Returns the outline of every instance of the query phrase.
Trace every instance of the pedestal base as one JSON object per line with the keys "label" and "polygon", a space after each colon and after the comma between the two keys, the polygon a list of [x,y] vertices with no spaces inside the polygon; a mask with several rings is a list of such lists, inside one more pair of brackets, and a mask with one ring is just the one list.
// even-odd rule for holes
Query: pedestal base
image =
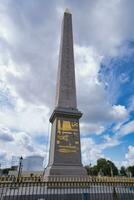
{"label": "pedestal base", "polygon": [[87,173],[86,169],[82,166],[56,166],[52,165],[54,166],[48,166],[45,171],[45,176],[53,175],[58,176],[58,175],[67,176],[86,176],[87,174]]}

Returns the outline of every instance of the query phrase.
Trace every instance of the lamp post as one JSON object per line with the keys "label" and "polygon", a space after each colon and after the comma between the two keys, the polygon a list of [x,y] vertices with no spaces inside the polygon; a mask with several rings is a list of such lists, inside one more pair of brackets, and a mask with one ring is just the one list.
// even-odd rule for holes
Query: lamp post
{"label": "lamp post", "polygon": [[91,162],[89,165],[89,175],[92,176],[91,167]]}
{"label": "lamp post", "polygon": [[113,169],[109,161],[107,162],[110,170],[110,176],[113,177],[114,176],[113,171]]}
{"label": "lamp post", "polygon": [[0,177],[2,175],[1,164],[0,162]]}
{"label": "lamp post", "polygon": [[19,180],[20,177],[22,172],[22,162],[23,158],[22,155],[19,159],[19,164],[18,177],[17,179]]}

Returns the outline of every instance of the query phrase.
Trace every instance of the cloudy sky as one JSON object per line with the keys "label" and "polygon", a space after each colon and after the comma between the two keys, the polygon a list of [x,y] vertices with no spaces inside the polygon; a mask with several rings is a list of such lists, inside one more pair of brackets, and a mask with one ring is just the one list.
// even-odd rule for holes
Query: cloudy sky
{"label": "cloudy sky", "polygon": [[49,147],[50,129],[49,118],[54,105],[56,77],[61,29],[61,23],[64,11],[67,6],[73,14],[73,26],[76,76],[78,109],[84,113],[81,122],[81,134],[82,156],[83,164],[95,163],[98,158],[103,157],[110,159],[118,165],[134,165],[134,59],[134,11],[134,0],[84,0],[56,0],[0,0],[0,163],[4,166],[10,163],[12,156],[43,155],[46,163]]}

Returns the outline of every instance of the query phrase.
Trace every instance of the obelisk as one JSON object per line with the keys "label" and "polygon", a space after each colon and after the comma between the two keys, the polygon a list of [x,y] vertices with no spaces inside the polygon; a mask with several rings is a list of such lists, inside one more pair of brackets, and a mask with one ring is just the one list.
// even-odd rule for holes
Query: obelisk
{"label": "obelisk", "polygon": [[65,10],[62,25],[62,31],[60,49],[59,57],[58,72],[57,78],[56,97],[55,108],[50,118],[50,122],[52,123],[51,132],[50,148],[49,155],[49,162],[47,167],[45,171],[45,175],[86,175],[86,171],[81,162],[81,153],[80,138],[79,119],[81,118],[82,114],[77,108],[76,92],[75,77],[74,56],[73,47],[73,41],[72,20],[72,16],[68,9]]}

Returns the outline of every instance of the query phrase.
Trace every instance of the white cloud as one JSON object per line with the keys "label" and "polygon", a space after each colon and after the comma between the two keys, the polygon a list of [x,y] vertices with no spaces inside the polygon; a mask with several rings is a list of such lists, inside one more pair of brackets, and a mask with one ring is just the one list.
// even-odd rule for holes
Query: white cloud
{"label": "white cloud", "polygon": [[95,163],[98,158],[104,157],[103,153],[102,155],[102,150],[99,148],[98,147],[95,143],[92,138],[82,138],[81,140],[82,160],[84,165],[92,163],[93,164]]}
{"label": "white cloud", "polygon": [[109,148],[119,145],[121,143],[119,139],[115,137],[111,137],[108,135],[104,135],[103,138],[104,138],[104,142],[103,143],[99,145],[101,149],[104,149],[102,150]]}
{"label": "white cloud", "polygon": [[41,107],[37,106],[29,105],[27,106],[26,106],[22,109],[17,111],[17,110],[8,109],[0,110],[0,122],[4,127],[8,127],[8,128],[17,130],[22,131],[28,132],[32,134],[42,133],[46,134],[48,130],[48,123],[49,125],[48,116],[49,110],[44,106]]}
{"label": "white cloud", "polygon": [[127,110],[125,107],[126,106],[118,105],[114,105],[112,108],[111,112],[111,116],[112,116],[114,120],[118,121],[122,120],[127,119],[128,115],[128,111]]}
{"label": "white cloud", "polygon": [[83,118],[82,126],[82,130],[91,133],[96,130],[96,134],[100,134],[105,128],[106,123],[116,122],[120,122],[123,121],[128,118],[128,112],[125,106],[119,105],[114,105],[112,106],[108,100],[108,95],[102,82],[101,83],[98,77],[98,76],[100,68],[100,64],[102,59],[91,47],[83,47],[76,45],[75,48],[76,56],[75,54],[76,60],[76,77],[78,89],[78,103],[80,110],[84,113]]}
{"label": "white cloud", "polygon": [[129,112],[133,112],[134,110],[134,94],[130,99],[128,108]]}
{"label": "white cloud", "polygon": [[87,122],[87,123],[82,122],[80,125],[81,130],[82,134],[83,135],[94,134],[98,135],[103,134],[101,133],[105,130],[104,126],[103,126],[100,124]]}
{"label": "white cloud", "polygon": [[[121,54],[119,53],[127,53],[128,49],[126,47],[125,52],[123,52],[125,48],[122,48],[122,44],[126,41],[130,40],[134,38],[133,17],[134,13],[133,12],[134,3],[133,0],[128,1],[124,0],[120,1],[121,0],[113,0],[109,1],[105,0],[95,0],[93,1],[86,1],[83,5],[83,2],[76,3],[72,3],[72,1],[70,1],[70,8],[72,8],[72,12],[74,13],[75,25],[76,29],[77,43],[85,44],[86,45],[95,47],[96,51],[101,53],[99,54],[104,55],[110,55],[115,56]],[[123,26],[120,25],[123,24]]]}
{"label": "white cloud", "polygon": [[[104,150],[109,148],[114,147],[120,144],[120,143],[117,139],[113,138],[108,137],[110,136],[106,136],[105,135],[104,140],[102,143],[98,143],[98,145],[93,139],[89,137],[81,138],[81,146],[82,156],[82,160],[84,165],[92,163],[93,164],[95,164],[97,159],[102,158],[106,158],[106,157],[103,153]],[[108,158],[106,159],[110,159],[110,160],[112,159]]]}
{"label": "white cloud", "polygon": [[122,137],[129,134],[134,132],[134,120],[130,121],[127,123],[121,126],[121,128],[117,131],[117,135],[120,137]]}
{"label": "white cloud", "polygon": [[6,155],[6,151],[5,151],[1,149],[0,154],[0,160],[3,160],[4,159]]}
{"label": "white cloud", "polygon": [[14,140],[14,139],[9,129],[7,128],[1,127],[0,125],[0,140],[3,142],[10,142]]}
{"label": "white cloud", "polygon": [[100,67],[100,62],[102,61],[102,57],[91,47],[87,47],[83,46],[75,45],[74,48],[75,49],[76,71],[78,75],[78,77],[83,78],[88,78],[88,83],[90,80],[90,84],[95,82],[95,80],[98,84],[98,74]]}
{"label": "white cloud", "polygon": [[134,146],[130,146],[132,145],[128,146],[128,153],[126,153],[125,157],[127,161],[128,165],[134,165]]}
{"label": "white cloud", "polygon": [[125,159],[121,162],[120,166],[125,166],[126,167],[134,165],[134,146],[130,145],[128,147],[128,151],[125,155]]}

